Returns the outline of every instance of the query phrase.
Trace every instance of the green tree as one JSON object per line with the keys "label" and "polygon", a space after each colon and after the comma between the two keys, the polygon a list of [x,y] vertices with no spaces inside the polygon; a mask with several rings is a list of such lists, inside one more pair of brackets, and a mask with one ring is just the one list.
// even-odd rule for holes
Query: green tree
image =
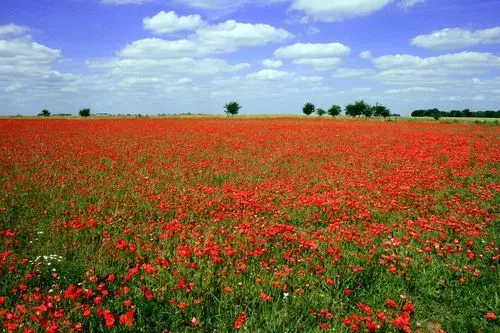
{"label": "green tree", "polygon": [[367,107],[362,110],[362,115],[366,116],[364,117],[370,118],[373,114],[374,111],[372,106],[368,105]]}
{"label": "green tree", "polygon": [[440,116],[441,118],[441,113],[438,109],[437,111],[433,111],[432,115],[431,115],[435,120],[439,120]]}
{"label": "green tree", "polygon": [[322,108],[318,108],[316,111],[317,115],[321,117],[322,116],[326,114],[326,111]]}
{"label": "green tree", "polygon": [[224,105],[225,113],[228,115],[235,115],[239,113],[239,111],[242,107],[235,101],[232,101]]}
{"label": "green tree", "polygon": [[345,114],[348,116],[356,117],[357,116],[370,114],[371,117],[371,111],[367,113],[367,109],[370,109],[370,107],[367,103],[362,100],[359,100],[354,102],[354,104],[348,104],[345,108]]}
{"label": "green tree", "polygon": [[374,116],[379,117],[381,116],[385,118],[386,117],[390,116],[391,114],[390,110],[385,106],[381,105],[377,103],[376,105],[372,107],[374,115]]}
{"label": "green tree", "polygon": [[309,102],[305,104],[302,110],[304,114],[306,114],[308,116],[315,112],[315,105],[312,103]]}
{"label": "green tree", "polygon": [[48,111],[50,110],[44,109],[37,115],[39,116],[48,117],[52,114]]}
{"label": "green tree", "polygon": [[89,117],[91,115],[91,111],[90,108],[82,108],[84,109],[80,109],[79,114],[82,117]]}
{"label": "green tree", "polygon": [[333,117],[340,115],[341,111],[342,111],[341,106],[337,105],[332,105],[329,109],[327,113]]}

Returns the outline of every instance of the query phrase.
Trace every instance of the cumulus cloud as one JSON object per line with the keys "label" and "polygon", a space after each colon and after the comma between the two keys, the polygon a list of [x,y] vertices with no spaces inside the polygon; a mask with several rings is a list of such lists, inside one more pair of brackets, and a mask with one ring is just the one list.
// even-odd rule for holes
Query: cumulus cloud
{"label": "cumulus cloud", "polygon": [[119,52],[119,56],[124,57],[139,58],[141,57],[158,58],[197,57],[237,51],[240,47],[253,46],[261,46],[271,43],[280,42],[292,38],[294,35],[283,29],[276,28],[270,25],[264,24],[258,24],[240,23],[233,20],[228,21],[215,25],[206,25],[198,29],[186,39],[174,40],[170,40],[158,38],[147,38],[135,41],[129,44]]}
{"label": "cumulus cloud", "polygon": [[268,68],[272,68],[273,69],[278,68],[283,66],[283,62],[280,60],[265,59],[262,63],[263,66]]}
{"label": "cumulus cloud", "polygon": [[17,24],[9,24],[0,26],[0,38],[5,38],[23,35],[27,34],[30,30],[28,27],[16,25]]}
{"label": "cumulus cloud", "polygon": [[432,32],[431,34],[419,35],[411,40],[412,45],[425,48],[443,50],[465,48],[471,46],[483,44],[496,44],[500,43],[500,26],[478,30],[472,30],[460,28],[448,28],[441,30]]}
{"label": "cumulus cloud", "polygon": [[111,71],[113,75],[130,76],[137,76],[160,75],[165,78],[182,75],[182,76],[189,75],[199,76],[208,75],[215,75],[223,73],[232,73],[251,66],[247,63],[240,63],[232,65],[221,59],[211,58],[196,59],[188,57],[165,59],[157,58],[120,58],[109,61],[99,62],[101,61],[94,61],[89,63],[89,67],[99,69],[106,69]]}
{"label": "cumulus cloud", "polygon": [[215,25],[207,26],[196,31],[196,39],[202,44],[217,50],[234,50],[241,46],[257,46],[275,42],[279,42],[287,40],[295,36],[284,29],[274,27],[266,24],[258,24],[240,23],[233,20],[228,21]]}
{"label": "cumulus cloud", "polygon": [[61,51],[36,42],[32,38],[28,33],[31,28],[10,24],[8,25],[0,26],[0,99],[7,94],[9,102],[17,107],[21,104],[34,99],[45,99],[50,96],[56,96],[61,93],[63,88],[71,84],[78,79],[72,74],[62,73],[53,69],[54,63],[62,58]]}
{"label": "cumulus cloud", "polygon": [[200,15],[179,16],[173,11],[167,12],[161,11],[152,17],[147,17],[143,19],[144,28],[150,30],[154,33],[159,34],[165,34],[185,30],[194,30],[201,26],[205,24]]}
{"label": "cumulus cloud", "polygon": [[290,0],[173,0],[178,4],[200,9],[209,10],[216,10],[231,11],[248,5],[259,6],[265,6],[277,3],[286,2]]}
{"label": "cumulus cloud", "polygon": [[277,58],[290,59],[296,64],[301,65],[307,65],[312,67],[317,70],[322,70],[336,67],[341,63],[343,58],[350,54],[350,48],[340,43],[328,43],[324,44],[318,43],[298,43],[296,44],[279,48],[273,53]]}
{"label": "cumulus cloud", "polygon": [[347,56],[350,52],[350,48],[340,43],[330,43],[326,44],[316,43],[298,43],[293,45],[279,48],[275,52],[275,56],[282,58],[289,59],[312,58],[338,58]]}
{"label": "cumulus cloud", "polygon": [[412,87],[400,89],[394,89],[386,90],[385,92],[389,94],[411,93],[414,92],[437,92],[438,90],[439,89],[428,87],[420,87],[416,86],[418,87]]}
{"label": "cumulus cloud", "polygon": [[364,77],[368,77],[372,75],[373,74],[373,70],[369,69],[346,68],[338,68],[333,75],[333,77],[338,78],[345,78]]}
{"label": "cumulus cloud", "polygon": [[483,73],[500,68],[500,57],[490,53],[468,52],[462,52],[460,53],[453,53],[432,57],[421,57],[405,54],[387,55],[372,59],[374,66],[381,70],[375,77],[387,84],[402,84],[407,85],[424,84],[437,85],[450,83],[455,76],[474,76],[479,73]]}
{"label": "cumulus cloud", "polygon": [[369,60],[373,58],[372,53],[369,51],[364,51],[360,53],[360,58],[367,60]]}
{"label": "cumulus cloud", "polygon": [[420,57],[411,55],[403,54],[390,55],[378,57],[373,60],[374,64],[379,68],[383,69],[394,68],[420,68],[425,69],[442,68],[446,68],[458,70],[464,69],[487,68],[496,68],[500,67],[500,57],[491,53],[469,52],[460,52],[431,57]]}
{"label": "cumulus cloud", "polygon": [[247,78],[251,79],[266,80],[281,80],[292,76],[292,74],[285,71],[281,71],[272,69],[266,69],[259,71],[248,75]]}
{"label": "cumulus cloud", "polygon": [[[333,1],[317,0],[293,0],[290,7],[293,10],[302,11],[305,15],[305,22],[309,19],[318,21],[331,22],[339,21],[350,18],[369,15],[379,11],[391,3],[395,2],[394,0],[337,0]],[[399,7],[407,9],[419,3],[425,2],[425,0],[401,0],[396,2]]]}
{"label": "cumulus cloud", "polygon": [[291,9],[302,11],[305,13],[306,17],[316,20],[328,22],[339,21],[346,18],[369,15],[381,9],[390,3],[393,0],[338,0],[334,1],[314,0],[296,0],[292,2]]}

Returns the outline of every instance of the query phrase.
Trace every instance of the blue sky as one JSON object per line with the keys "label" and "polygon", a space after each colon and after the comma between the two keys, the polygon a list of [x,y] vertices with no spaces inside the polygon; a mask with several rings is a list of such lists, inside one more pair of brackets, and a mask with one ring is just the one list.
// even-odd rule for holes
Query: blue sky
{"label": "blue sky", "polygon": [[333,104],[345,105],[359,99],[388,106],[392,112],[407,115],[414,109],[438,107],[443,110],[470,108],[474,110],[500,109],[500,20],[500,1],[416,0],[108,0],[2,0],[0,7],[0,115],[32,115],[47,107],[52,113],[77,113],[80,108],[90,107],[94,113],[136,114],[181,113],[222,113],[225,102],[236,99],[243,107],[242,114],[278,113],[299,114],[304,103],[310,101],[326,109]]}

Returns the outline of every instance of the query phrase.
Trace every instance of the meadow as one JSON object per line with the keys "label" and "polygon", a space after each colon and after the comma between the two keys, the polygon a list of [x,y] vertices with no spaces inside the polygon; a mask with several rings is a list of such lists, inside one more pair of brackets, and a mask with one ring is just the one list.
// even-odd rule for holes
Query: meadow
{"label": "meadow", "polygon": [[500,239],[499,192],[500,130],[498,126],[428,122],[398,122],[336,120],[329,118],[185,118],[167,119],[0,119],[0,322],[5,332],[319,332],[499,332]]}

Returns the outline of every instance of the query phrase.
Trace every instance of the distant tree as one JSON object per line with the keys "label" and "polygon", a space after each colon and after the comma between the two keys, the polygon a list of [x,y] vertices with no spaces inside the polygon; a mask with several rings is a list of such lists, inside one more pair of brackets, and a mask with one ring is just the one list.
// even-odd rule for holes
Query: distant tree
{"label": "distant tree", "polygon": [[327,112],[322,108],[318,108],[316,111],[317,115],[321,117],[322,116],[326,114]]}
{"label": "distant tree", "polygon": [[381,116],[385,118],[386,117],[390,116],[391,114],[390,110],[386,107],[377,103],[372,107],[374,115],[374,116],[378,117]]}
{"label": "distant tree", "polygon": [[439,120],[440,116],[441,118],[441,113],[438,109],[438,111],[434,111],[431,116],[436,120]]}
{"label": "distant tree", "polygon": [[337,105],[332,105],[327,112],[328,112],[329,115],[333,117],[340,115],[341,111],[342,111],[341,106]]}
{"label": "distant tree", "polygon": [[225,113],[228,115],[235,115],[239,113],[239,111],[242,107],[235,101],[232,101],[224,105]]}
{"label": "distant tree", "polygon": [[48,111],[50,110],[44,109],[37,115],[39,116],[48,117],[52,114]]}
{"label": "distant tree", "polygon": [[354,104],[350,104],[345,107],[345,114],[348,116],[356,117],[357,116],[370,114],[368,115],[371,116],[371,111],[369,112],[366,110],[371,108],[370,107],[367,103],[362,100],[359,100],[354,102]]}
{"label": "distant tree", "polygon": [[315,105],[312,103],[309,102],[305,104],[303,108],[303,113],[307,115],[308,116],[315,112]]}
{"label": "distant tree", "polygon": [[367,107],[363,109],[362,110],[362,115],[363,115],[368,118],[369,118],[373,115],[374,111],[373,107],[369,105],[367,105]]}
{"label": "distant tree", "polygon": [[90,108],[84,108],[79,111],[79,115],[82,117],[89,117],[91,115],[91,111]]}

